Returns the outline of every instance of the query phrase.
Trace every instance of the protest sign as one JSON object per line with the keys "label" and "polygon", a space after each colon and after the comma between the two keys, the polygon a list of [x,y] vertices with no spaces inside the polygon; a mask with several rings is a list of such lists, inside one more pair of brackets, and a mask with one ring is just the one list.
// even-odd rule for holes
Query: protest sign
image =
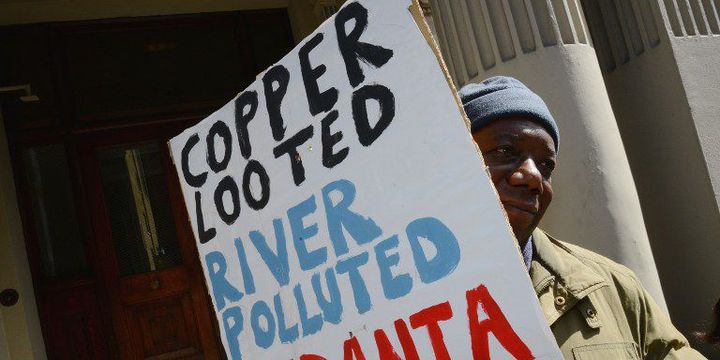
{"label": "protest sign", "polygon": [[518,250],[444,68],[422,19],[410,0],[349,1],[340,11],[223,108],[171,140],[170,144],[226,353],[233,359],[416,359],[561,358],[539,307]]}

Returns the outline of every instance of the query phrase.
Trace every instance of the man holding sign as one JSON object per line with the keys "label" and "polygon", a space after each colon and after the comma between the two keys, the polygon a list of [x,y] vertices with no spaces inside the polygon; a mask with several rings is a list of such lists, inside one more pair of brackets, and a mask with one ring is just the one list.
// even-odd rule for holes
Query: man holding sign
{"label": "man holding sign", "polygon": [[562,359],[541,311],[511,233],[471,135],[459,101],[423,20],[420,9],[409,0],[363,0],[347,2],[337,13],[224,107],[169,141],[224,348],[231,359],[315,360]]}
{"label": "man holding sign", "polygon": [[559,141],[559,130],[549,110],[541,98],[516,79],[507,77],[493,77],[480,83],[467,85],[460,90],[460,95],[471,124],[473,136],[481,150],[496,190],[520,246],[541,306],[565,358],[570,359],[703,359],[702,355],[690,348],[687,341],[675,328],[665,314],[661,311],[630,270],[606,258],[587,250],[556,240],[536,227],[552,199],[551,175],[555,167]]}

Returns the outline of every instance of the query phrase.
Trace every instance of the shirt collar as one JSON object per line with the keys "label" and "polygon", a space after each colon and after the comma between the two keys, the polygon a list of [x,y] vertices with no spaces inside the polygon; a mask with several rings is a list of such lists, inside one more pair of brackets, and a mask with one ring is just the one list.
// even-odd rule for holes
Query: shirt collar
{"label": "shirt collar", "polygon": [[528,270],[528,272],[531,268],[534,250],[533,241],[533,236],[531,235],[527,241],[522,249],[522,254],[524,261],[525,264]]}
{"label": "shirt collar", "polygon": [[553,280],[559,283],[577,299],[581,299],[597,288],[605,285],[604,278],[582,262],[568,246],[550,237],[541,229],[535,229],[532,235],[532,242],[534,246],[534,251],[530,273],[533,286],[538,293]]}

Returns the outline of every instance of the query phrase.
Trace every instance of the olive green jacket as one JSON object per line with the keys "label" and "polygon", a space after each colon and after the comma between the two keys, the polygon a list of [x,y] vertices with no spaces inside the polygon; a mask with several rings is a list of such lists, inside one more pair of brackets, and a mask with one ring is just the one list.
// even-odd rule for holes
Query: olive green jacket
{"label": "olive green jacket", "polygon": [[554,239],[541,230],[537,229],[532,233],[535,251],[530,271],[530,276],[542,309],[564,357],[568,359],[583,360],[648,359],[672,359],[689,360],[706,358],[690,347],[687,340],[675,327],[642,286],[633,272],[625,267],[590,251]]}

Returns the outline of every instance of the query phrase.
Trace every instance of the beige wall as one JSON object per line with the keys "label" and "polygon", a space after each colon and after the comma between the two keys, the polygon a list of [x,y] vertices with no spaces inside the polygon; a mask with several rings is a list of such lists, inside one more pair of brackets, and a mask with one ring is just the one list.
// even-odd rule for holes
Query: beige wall
{"label": "beige wall", "polygon": [[[682,82],[690,112],[694,121],[697,134],[712,186],[716,204],[720,205],[720,85],[720,36],[704,36],[703,37],[689,38],[678,37],[673,39],[671,43],[676,61],[680,78]],[[720,258],[719,248],[715,248],[713,254],[716,258]],[[720,282],[718,282],[715,291],[720,297]]]}
{"label": "beige wall", "polygon": [[[699,219],[694,222],[692,231],[681,235],[681,242],[677,238],[667,239],[665,246],[668,253],[668,262],[675,265],[667,270],[678,283],[673,290],[678,307],[677,312],[684,317],[683,326],[687,328],[708,327],[711,322],[712,307],[720,296],[720,272],[717,267],[720,254],[720,174],[720,37],[715,36],[692,39],[676,38],[672,41],[672,45],[689,108],[689,112],[692,116],[704,167],[695,174],[705,175],[706,170],[710,184],[703,187],[703,200],[693,205],[703,209]],[[720,349],[702,345],[703,349],[710,359],[720,358]],[[679,244],[688,243],[687,250],[682,252],[679,258],[674,253]],[[684,284],[691,278],[692,288],[687,288]],[[688,173],[683,178],[693,177],[693,173]],[[680,261],[687,266],[677,266]],[[699,212],[695,208],[691,214]],[[689,292],[697,295],[689,297]]]}
{"label": "beige wall", "polygon": [[678,72],[667,47],[654,50],[649,54],[606,75],[606,79],[637,185],[649,234],[672,319],[685,334],[698,330],[709,316],[713,298],[719,296],[720,273],[717,268],[720,233],[720,219],[704,157]]}
{"label": "beige wall", "polygon": [[[699,12],[696,20],[716,22],[716,34],[699,34],[692,13],[681,14],[678,6],[665,9],[665,4],[675,4],[672,0],[646,2],[647,7],[615,14],[607,9],[609,2],[602,0],[587,0],[589,18],[594,19],[593,29],[607,87],[625,145],[641,201],[643,212],[670,313],[675,325],[687,335],[709,325],[712,305],[720,295],[720,273],[716,264],[720,258],[720,212],[718,206],[720,183],[720,125],[717,118],[720,110],[720,59],[717,55],[720,51],[719,26],[712,10],[705,15]],[[695,341],[695,346],[711,359],[720,358],[720,351]]]}
{"label": "beige wall", "polygon": [[22,229],[17,203],[7,140],[4,126],[0,116],[0,290],[10,288],[16,289],[20,295],[19,303],[10,307],[0,307],[0,359],[46,359],[44,345],[40,327]]}

